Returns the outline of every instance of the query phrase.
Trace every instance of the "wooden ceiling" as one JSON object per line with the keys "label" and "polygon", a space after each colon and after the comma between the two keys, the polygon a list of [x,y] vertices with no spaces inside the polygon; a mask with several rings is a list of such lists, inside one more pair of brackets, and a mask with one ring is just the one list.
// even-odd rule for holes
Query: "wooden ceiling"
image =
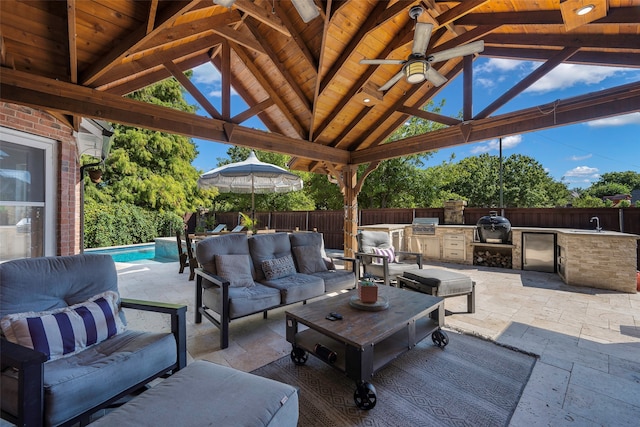
{"label": "wooden ceiling", "polygon": [[[290,0],[238,0],[228,9],[209,0],[175,1],[151,0],[74,0],[60,1],[0,0],[0,100],[45,109],[76,128],[80,117],[95,118],[216,141],[294,155],[291,168],[321,172],[393,157],[640,110],[640,82],[557,102],[554,115],[542,114],[540,106],[492,117],[497,109],[562,62],[640,68],[640,0],[564,0],[549,0],[381,1],[377,0],[315,1],[320,16],[304,24]],[[473,111],[472,68],[473,55],[434,63],[433,67],[450,80],[464,73],[464,120],[424,112],[419,109],[447,85],[435,87],[427,81],[411,85],[403,79],[383,93],[376,90],[401,69],[401,65],[362,65],[359,61],[364,58],[406,59],[411,52],[415,24],[407,11],[418,4],[426,10],[417,20],[434,25],[427,53],[433,53],[477,40],[484,40],[484,50],[479,56],[542,61],[541,67],[482,111]],[[202,106],[197,116],[122,98],[125,94],[174,75]],[[222,73],[222,101],[217,108],[181,74],[209,61]],[[447,124],[445,129],[391,143],[383,143],[394,130],[413,115]],[[582,3],[595,4],[598,18],[574,18],[575,5]],[[231,90],[240,95],[249,107],[246,111],[231,113]],[[242,126],[243,121],[256,115],[270,131],[264,132]],[[365,95],[376,102],[363,103]]]}

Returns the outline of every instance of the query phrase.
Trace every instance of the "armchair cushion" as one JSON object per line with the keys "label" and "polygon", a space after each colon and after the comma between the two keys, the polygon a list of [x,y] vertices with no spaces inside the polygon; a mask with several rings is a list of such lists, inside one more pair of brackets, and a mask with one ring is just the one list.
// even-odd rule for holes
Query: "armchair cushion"
{"label": "armchair cushion", "polygon": [[0,322],[5,337],[11,342],[36,350],[48,356],[49,360],[54,360],[75,354],[89,347],[124,331],[125,327],[120,318],[118,303],[118,294],[112,291],[107,291],[91,298],[86,302],[48,311],[16,313],[5,316]]}
{"label": "armchair cushion", "polygon": [[322,255],[321,246],[294,246],[292,249],[299,272],[305,274],[311,274],[328,270],[327,265]]}
{"label": "armchair cushion", "polygon": [[291,255],[285,255],[285,256],[278,258],[266,260],[262,261],[262,269],[264,273],[267,280],[274,280],[279,279],[290,276],[296,274],[295,265],[293,259]]}
{"label": "armchair cushion", "polygon": [[233,254],[227,255],[216,255],[215,258],[216,268],[219,276],[229,281],[231,287],[249,287],[255,285],[252,272],[252,263],[249,255]]}

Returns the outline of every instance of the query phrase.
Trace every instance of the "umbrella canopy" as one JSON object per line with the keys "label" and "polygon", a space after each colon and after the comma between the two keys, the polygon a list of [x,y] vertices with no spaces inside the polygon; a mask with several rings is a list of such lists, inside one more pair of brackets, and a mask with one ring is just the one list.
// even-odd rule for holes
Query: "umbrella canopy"
{"label": "umbrella canopy", "polygon": [[254,194],[260,194],[277,192],[281,193],[299,190],[303,188],[303,181],[296,175],[278,166],[260,161],[252,150],[247,160],[229,164],[213,169],[201,175],[198,181],[198,187],[203,188],[217,187],[221,193],[252,193],[252,217],[254,209]]}

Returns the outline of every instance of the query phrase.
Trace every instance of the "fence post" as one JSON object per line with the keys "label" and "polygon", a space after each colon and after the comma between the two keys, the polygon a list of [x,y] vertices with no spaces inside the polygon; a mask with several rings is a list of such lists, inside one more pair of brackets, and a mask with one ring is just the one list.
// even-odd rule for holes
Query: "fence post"
{"label": "fence post", "polygon": [[306,211],[306,220],[305,231],[308,231],[309,229],[309,211]]}

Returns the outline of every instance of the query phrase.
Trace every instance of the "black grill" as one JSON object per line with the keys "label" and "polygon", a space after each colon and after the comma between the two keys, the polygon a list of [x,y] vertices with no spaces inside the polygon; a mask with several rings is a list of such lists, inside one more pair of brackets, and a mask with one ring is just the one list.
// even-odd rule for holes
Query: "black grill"
{"label": "black grill", "polygon": [[479,238],[482,243],[508,243],[510,239],[511,224],[509,220],[502,216],[498,216],[496,211],[491,211],[489,215],[481,217],[477,222],[478,234]]}

